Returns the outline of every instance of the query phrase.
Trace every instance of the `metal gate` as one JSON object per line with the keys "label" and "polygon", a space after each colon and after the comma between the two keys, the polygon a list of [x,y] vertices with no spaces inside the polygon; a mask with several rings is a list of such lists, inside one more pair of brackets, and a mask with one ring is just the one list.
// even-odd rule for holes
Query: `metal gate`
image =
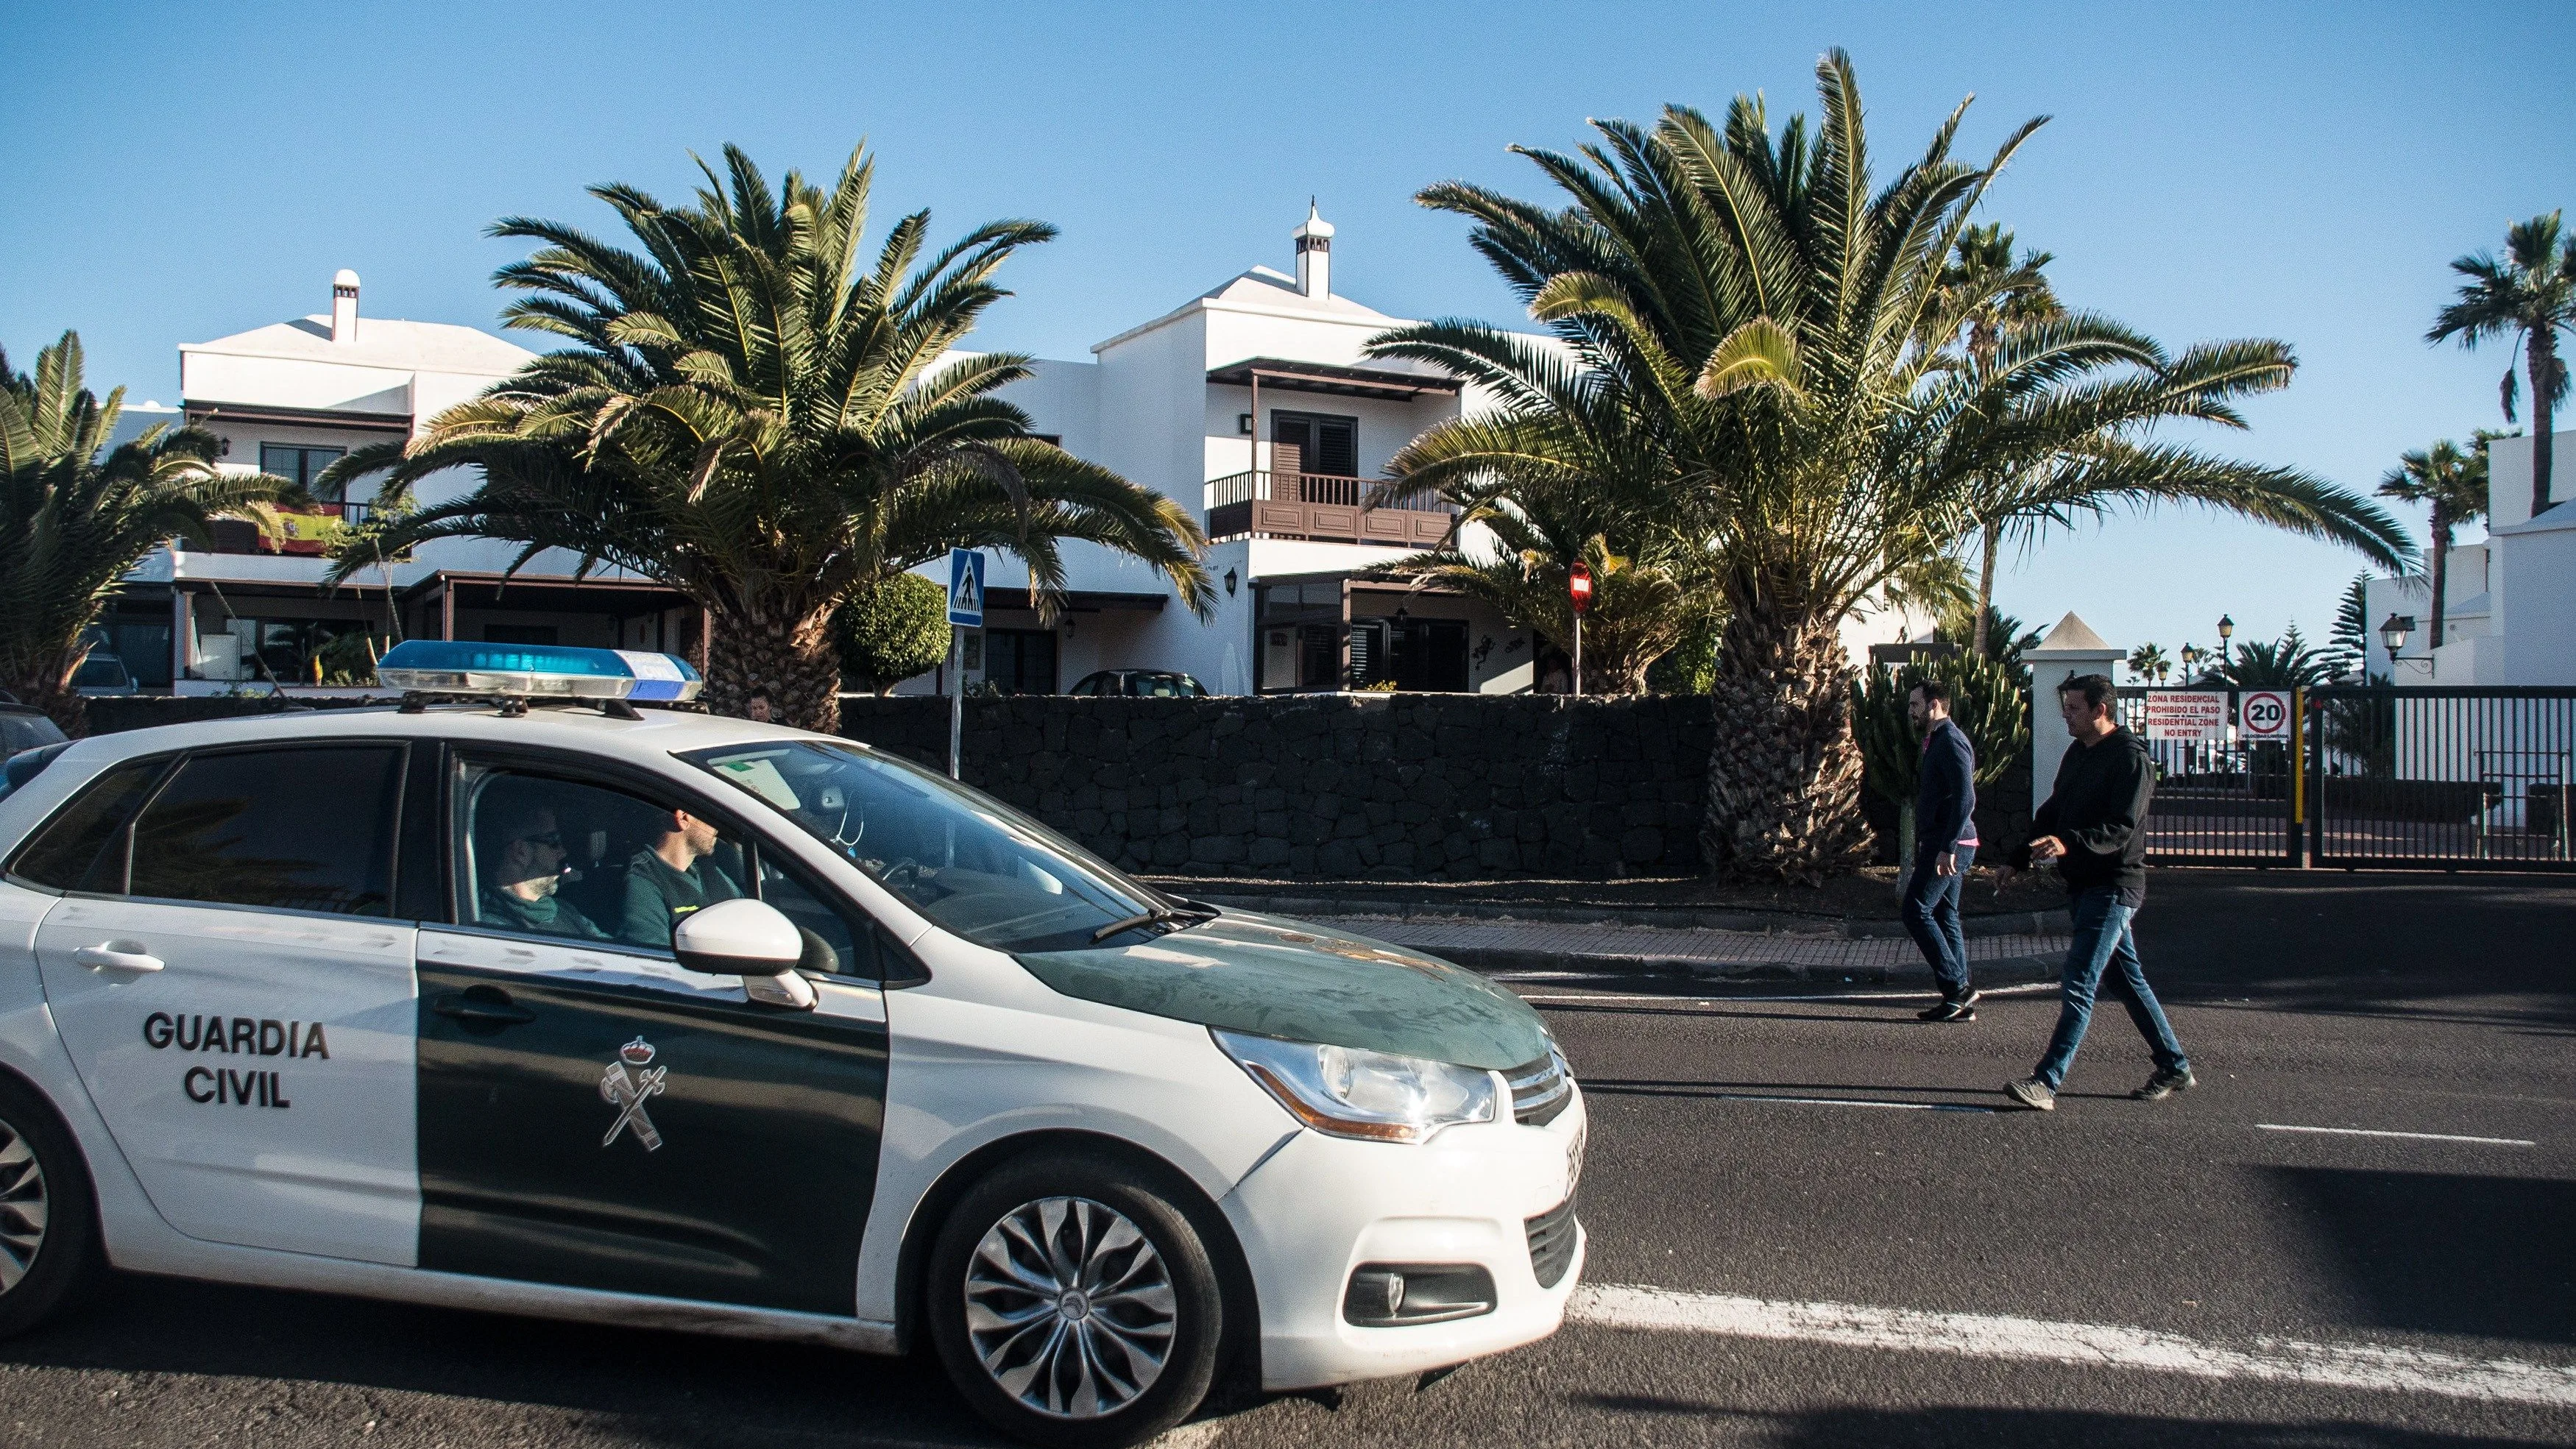
{"label": "metal gate", "polygon": [[2576,689],[2549,687],[2335,687],[2308,690],[2303,718],[2310,751],[2308,860],[2317,866],[2409,866],[2447,869],[2576,870],[2569,820],[2570,783],[2576,776]]}
{"label": "metal gate", "polygon": [[[2297,738],[2251,740],[2238,728],[2239,699],[2230,689],[2128,689],[2119,690],[2119,722],[2146,741],[2159,776],[2146,823],[2150,860],[2165,863],[2298,865],[2302,843],[2296,766]],[[2162,737],[2148,726],[2149,696],[2200,701],[2224,721],[2216,738],[2182,739]]]}
{"label": "metal gate", "polygon": [[[2150,860],[2166,863],[2576,871],[2576,822],[2571,822],[2571,792],[2576,790],[2576,688],[2328,686],[2296,690],[2284,737],[2250,739],[2243,690],[2120,690],[2120,722],[2146,739],[2160,778],[2147,823]],[[2200,725],[2162,734],[2148,723],[2151,696],[2166,721],[2197,715]]]}

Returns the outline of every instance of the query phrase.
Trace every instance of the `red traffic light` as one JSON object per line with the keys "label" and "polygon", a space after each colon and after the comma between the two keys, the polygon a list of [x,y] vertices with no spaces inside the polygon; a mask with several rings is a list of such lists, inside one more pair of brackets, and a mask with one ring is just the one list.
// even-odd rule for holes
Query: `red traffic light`
{"label": "red traffic light", "polygon": [[1572,608],[1578,614],[1586,612],[1591,601],[1593,592],[1593,577],[1587,565],[1579,561],[1572,565],[1569,574],[1569,589]]}

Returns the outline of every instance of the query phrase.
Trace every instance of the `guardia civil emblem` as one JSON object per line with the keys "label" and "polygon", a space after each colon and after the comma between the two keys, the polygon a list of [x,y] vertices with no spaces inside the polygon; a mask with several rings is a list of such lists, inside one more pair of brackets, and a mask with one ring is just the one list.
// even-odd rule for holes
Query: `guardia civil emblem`
{"label": "guardia civil emblem", "polygon": [[663,1140],[646,1111],[647,1100],[664,1092],[668,1067],[652,1066],[657,1050],[640,1036],[619,1049],[618,1059],[607,1066],[598,1088],[604,1101],[621,1110],[602,1140],[603,1149],[614,1144],[629,1127],[648,1152],[658,1150]]}

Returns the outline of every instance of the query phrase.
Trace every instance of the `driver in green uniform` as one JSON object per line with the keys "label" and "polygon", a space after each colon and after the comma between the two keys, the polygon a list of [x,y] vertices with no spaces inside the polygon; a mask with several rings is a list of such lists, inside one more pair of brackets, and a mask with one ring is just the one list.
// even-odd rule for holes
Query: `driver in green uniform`
{"label": "driver in green uniform", "polygon": [[535,933],[604,941],[611,938],[559,893],[568,852],[554,812],[538,801],[522,798],[491,801],[477,812],[477,845],[482,859],[488,863],[486,884],[478,894],[479,916],[484,924]]}
{"label": "driver in green uniform", "polygon": [[667,946],[680,919],[712,903],[743,897],[744,891],[709,857],[720,841],[714,824],[675,808],[664,818],[660,835],[650,847],[636,852],[627,866],[620,937],[636,945]]}

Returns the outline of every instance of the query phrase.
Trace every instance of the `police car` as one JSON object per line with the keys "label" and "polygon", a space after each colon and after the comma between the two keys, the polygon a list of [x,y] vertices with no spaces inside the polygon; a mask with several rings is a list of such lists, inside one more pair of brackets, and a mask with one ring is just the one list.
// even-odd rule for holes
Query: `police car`
{"label": "police car", "polygon": [[1434,1369],[1538,1340],[1556,1329],[1585,1254],[1574,1206],[1586,1132],[1583,1099],[1540,1018],[1518,998],[1449,963],[1331,929],[1199,904],[1140,884],[1007,805],[862,743],[635,702],[694,697],[695,673],[668,656],[415,641],[387,653],[379,677],[405,704],[152,728],[33,751],[8,762],[0,845],[0,1334],[28,1329],[82,1290],[102,1262],[144,1272],[900,1353],[926,1340],[968,1401],[1002,1429],[1043,1444],[1133,1444],[1188,1416],[1221,1374],[1284,1390]]}

